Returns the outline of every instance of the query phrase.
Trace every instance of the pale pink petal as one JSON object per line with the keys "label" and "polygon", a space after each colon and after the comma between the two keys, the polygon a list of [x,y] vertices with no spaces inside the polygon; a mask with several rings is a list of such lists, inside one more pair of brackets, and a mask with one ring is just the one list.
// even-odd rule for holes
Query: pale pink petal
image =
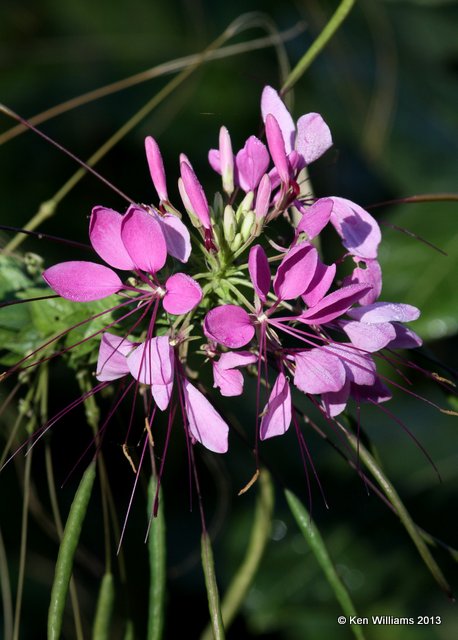
{"label": "pale pink petal", "polygon": [[245,310],[235,305],[222,305],[209,311],[205,317],[203,325],[204,332],[207,337],[219,343],[231,348],[237,348],[248,344],[254,335],[255,331],[251,318]]}
{"label": "pale pink petal", "polygon": [[263,218],[267,215],[269,208],[272,188],[270,179],[268,174],[264,174],[260,181],[256,196],[255,211],[256,218],[259,219]]}
{"label": "pale pink petal", "polygon": [[329,392],[322,394],[321,399],[326,412],[329,417],[334,417],[342,413],[345,409],[350,395],[351,383],[349,378],[347,378],[343,388],[336,392]]}
{"label": "pale pink petal", "polygon": [[361,284],[357,285],[350,285],[341,288],[322,298],[315,306],[311,307],[298,316],[298,320],[308,324],[322,324],[327,323],[348,311],[352,304],[359,300],[361,296],[365,294],[369,288],[367,285]]}
{"label": "pale pink petal", "polygon": [[328,266],[324,264],[318,259],[315,273],[312,279],[302,297],[305,303],[310,307],[317,305],[320,300],[326,295],[334,279],[336,271],[336,265],[334,264]]}
{"label": "pale pink petal", "polygon": [[[393,321],[392,325],[396,333],[396,337],[389,343],[388,347],[397,349],[398,348],[403,348],[401,349],[420,347],[423,343],[422,338],[409,328],[403,325]],[[371,325],[372,328],[375,325]]]}
{"label": "pale pink petal", "polygon": [[143,210],[131,207],[123,218],[121,233],[122,240],[137,269],[153,274],[160,270],[164,265],[167,257],[167,249],[165,239],[160,225],[152,215]]}
{"label": "pale pink petal", "polygon": [[323,198],[316,201],[314,204],[307,208],[303,205],[299,205],[298,209],[303,215],[297,227],[297,233],[305,232],[310,240],[318,235],[329,222],[333,206],[332,200],[328,198]]}
{"label": "pale pink petal", "polygon": [[213,367],[214,387],[220,389],[221,395],[229,397],[241,395],[243,391],[243,384],[244,382],[242,373],[236,369],[228,369],[226,370],[218,366],[220,363],[213,363]]}
{"label": "pale pink petal", "polygon": [[161,411],[164,411],[169,405],[173,390],[173,378],[169,383],[165,384],[152,384],[151,389],[152,395],[156,404]]}
{"label": "pale pink petal", "polygon": [[333,203],[333,208],[330,220],[343,241],[345,248],[352,254],[362,258],[375,259],[377,256],[378,246],[381,240],[381,235],[379,226],[373,217],[360,206],[347,199],[339,197],[332,197]]}
{"label": "pale pink petal", "polygon": [[200,286],[194,279],[187,275],[182,273],[177,273],[168,278],[165,284],[166,293],[162,300],[164,309],[169,313],[176,315],[186,313],[199,304],[202,299],[202,291]]}
{"label": "pale pink petal", "polygon": [[147,160],[153,184],[161,201],[167,201],[168,197],[166,183],[165,172],[162,158],[159,147],[156,141],[153,137],[150,136],[145,139],[145,148]]}
{"label": "pale pink petal", "polygon": [[188,261],[191,251],[190,233],[186,226],[176,215],[168,213],[163,216],[153,210],[155,218],[160,225],[165,239],[168,254],[184,263]]}
{"label": "pale pink petal", "polygon": [[264,410],[260,426],[260,439],[263,440],[273,437],[283,435],[288,429],[290,425],[292,416],[291,399],[291,395],[289,383],[282,371],[278,376],[275,382],[267,404]]}
{"label": "pale pink petal", "polygon": [[266,86],[262,92],[261,103],[261,109],[263,120],[265,123],[268,114],[272,114],[276,119],[280,127],[283,136],[286,153],[290,153],[294,147],[295,131],[295,124],[288,110],[284,104],[276,90],[269,86]]}
{"label": "pale pink petal", "polygon": [[318,254],[315,248],[308,243],[302,243],[292,248],[285,256],[279,266],[273,284],[274,290],[279,299],[286,300],[295,299],[307,289],[314,276],[318,259]]}
{"label": "pale pink petal", "polygon": [[211,229],[211,223],[208,203],[202,186],[192,168],[186,161],[182,161],[180,165],[180,170],[184,188],[190,203],[195,214],[202,224],[205,229]]}
{"label": "pale pink petal", "polygon": [[257,361],[257,356],[247,351],[231,351],[222,353],[218,361],[218,365],[220,369],[225,370],[232,369],[236,367],[247,366]]}
{"label": "pale pink petal", "polygon": [[295,148],[304,159],[307,165],[319,158],[331,147],[333,143],[330,129],[321,116],[317,113],[310,113],[300,117],[297,123],[297,132]]}
{"label": "pale pink petal", "polygon": [[323,347],[325,351],[337,356],[343,365],[350,381],[358,385],[371,385],[375,382],[376,372],[375,363],[370,355],[363,353],[348,343],[334,343],[334,344]]}
{"label": "pale pink petal", "polygon": [[352,318],[365,323],[372,324],[395,321],[402,322],[407,322],[415,320],[420,316],[420,310],[410,304],[382,302],[375,302],[375,303],[349,310],[348,315]]}
{"label": "pale pink petal", "polygon": [[97,381],[109,381],[117,379],[129,373],[129,369],[126,358],[136,344],[124,338],[107,332],[102,335],[99,350],[96,374]]}
{"label": "pale pink petal", "polygon": [[[377,300],[380,295],[382,287],[382,272],[378,261],[374,259],[365,259],[355,258],[355,261],[357,261],[358,265],[353,271],[352,275],[344,278],[343,285],[362,283],[370,285],[373,287],[359,301],[359,305],[366,305],[371,304]],[[360,267],[360,262],[366,267],[364,268]]]}
{"label": "pale pink petal", "polygon": [[235,159],[237,170],[238,182],[243,191],[247,192],[255,190],[266,171],[269,165],[270,161],[269,155],[266,147],[259,139],[254,136],[250,136],[241,150],[237,154]]}
{"label": "pale pink petal", "polygon": [[317,347],[307,351],[300,352],[295,354],[296,367],[294,381],[295,385],[304,393],[317,394],[339,391],[344,386],[346,379],[346,371],[340,359],[336,356],[322,348]]}
{"label": "pale pink petal", "polygon": [[282,132],[277,121],[273,115],[268,114],[266,118],[266,136],[270,153],[275,166],[278,172],[280,178],[283,183],[289,183],[289,169]]}
{"label": "pale pink petal", "polygon": [[221,175],[222,171],[221,166],[221,161],[220,154],[219,150],[215,149],[210,149],[208,155],[208,160],[210,165],[215,172]]}
{"label": "pale pink petal", "polygon": [[142,383],[150,385],[154,384],[163,385],[169,384],[173,380],[174,362],[174,358],[173,349],[169,343],[169,336],[161,336],[147,340],[132,351],[127,358],[127,362],[131,375],[137,380]]}
{"label": "pale pink petal", "polygon": [[226,127],[222,126],[220,130],[219,139],[219,146],[221,166],[221,171],[223,187],[224,191],[228,194],[231,195],[234,189],[234,157],[230,135]]}
{"label": "pale pink petal", "polygon": [[106,266],[86,261],[70,261],[57,264],[44,271],[43,277],[46,282],[57,294],[66,299],[78,302],[87,302],[102,299],[111,295],[123,288],[122,282],[117,274]]}
{"label": "pale pink petal", "polygon": [[198,390],[187,380],[183,378],[183,388],[186,413],[191,437],[202,444],[211,451],[218,453],[225,453],[228,449],[228,433],[229,429],[226,423],[202,393]]}
{"label": "pale pink petal", "polygon": [[89,233],[91,244],[100,257],[112,267],[123,270],[131,270],[135,269],[135,265],[124,245],[121,236],[121,229],[123,216],[114,210],[107,208],[98,206],[93,209],[91,215]]}
{"label": "pale pink petal", "polygon": [[248,266],[251,280],[253,284],[255,291],[261,300],[265,303],[270,287],[270,280],[271,278],[270,269],[267,256],[261,245],[256,245],[251,248],[249,255]]}
{"label": "pale pink petal", "polygon": [[375,352],[380,350],[387,346],[396,337],[396,332],[392,324],[388,322],[370,325],[366,323],[355,321],[341,321],[340,325],[348,336],[354,346],[365,351],[371,352]]}

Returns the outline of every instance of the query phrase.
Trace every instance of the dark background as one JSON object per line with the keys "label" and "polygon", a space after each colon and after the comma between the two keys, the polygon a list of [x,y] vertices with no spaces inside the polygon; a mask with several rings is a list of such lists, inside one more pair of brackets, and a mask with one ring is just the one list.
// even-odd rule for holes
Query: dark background
{"label": "dark background", "polygon": [[[346,196],[365,206],[416,194],[456,191],[458,136],[458,9],[456,1],[387,1],[357,3],[346,23],[294,89],[293,115],[319,111],[331,127],[335,148],[311,169],[316,194]],[[285,47],[292,66],[297,62],[330,15],[337,2],[230,2],[153,1],[3,2],[0,11],[0,99],[26,117],[85,92],[181,56],[200,51],[244,11],[264,11],[281,31],[302,21],[306,29]],[[369,627],[367,638],[446,640],[456,637],[457,610],[435,584],[397,518],[367,489],[356,473],[319,437],[311,433],[307,441],[330,507],[327,511],[314,484],[312,512],[360,615],[441,615],[442,626]],[[178,174],[178,153],[186,152],[209,192],[218,185],[205,160],[209,147],[216,146],[219,127],[224,123],[232,133],[235,148],[259,128],[259,99],[264,84],[281,85],[277,58],[271,48],[209,63],[201,68],[137,126],[96,166],[100,173],[140,203],[155,199],[143,153],[144,135],[153,134],[161,143],[171,193]],[[266,443],[264,454],[277,475],[278,496],[272,538],[258,576],[228,637],[293,640],[350,637],[350,629],[335,624],[340,607],[287,510],[280,489],[283,482],[307,502],[306,482],[294,434]],[[422,355],[412,356],[418,365],[445,373],[430,357],[453,367],[458,325],[456,283],[458,248],[457,204],[451,201],[381,207],[375,211],[385,235],[380,255],[385,277],[382,299],[407,302],[421,307],[423,317],[412,326],[427,340]],[[362,420],[385,468],[418,525],[456,547],[457,443],[455,419],[398,390],[389,408],[420,440],[439,468],[441,483],[420,450],[396,422],[381,412],[363,408]],[[207,620],[206,599],[199,559],[200,524],[197,509],[189,510],[186,450],[176,428],[164,480],[169,576],[167,637],[177,638],[184,623],[190,638],[198,637]],[[233,438],[230,456],[197,456],[208,518],[215,526],[216,567],[223,592],[245,552],[256,491],[239,498],[235,495],[253,473],[253,460],[245,445]],[[78,168],[70,160],[29,132],[0,146],[1,223],[23,226]],[[70,111],[40,127],[84,160],[166,84],[167,75]],[[117,583],[116,629],[112,637],[122,637],[122,618],[129,607],[140,638],[145,634],[148,582],[146,550],[143,541],[147,519],[143,486],[136,499],[124,543],[128,576],[126,588]],[[43,638],[57,546],[30,517],[21,639]],[[123,200],[94,178],[86,176],[60,203],[54,217],[40,228],[49,233],[86,242],[88,214],[96,203],[123,210]],[[102,520],[97,495],[91,504],[82,539],[90,562],[78,561],[76,569],[84,620],[90,629],[103,562]],[[15,593],[21,524],[23,458],[19,456],[0,476],[0,518]],[[58,488],[91,438],[82,413],[76,411],[54,429],[51,439]],[[103,447],[121,520],[134,480],[121,450],[126,415],[120,415]],[[79,394],[71,375],[62,364],[53,366],[51,413]],[[28,240],[22,247],[44,255],[47,266],[70,255],[64,246]],[[38,496],[49,511],[42,448],[34,451],[33,476]],[[414,377],[415,392],[447,407],[447,399],[436,385],[420,375]],[[220,409],[232,410],[250,434],[255,407],[218,399]],[[65,515],[84,466],[83,462],[57,495]],[[447,258],[387,225],[403,226],[447,251]],[[451,556],[440,549],[435,556],[456,590],[456,570]],[[265,35],[259,27],[235,38],[235,43]],[[3,415],[2,430],[8,434],[15,412],[11,409]],[[333,240],[325,238],[323,254],[332,256]],[[64,637],[74,638],[70,613]],[[13,124],[2,114],[0,131]],[[246,398],[253,398],[254,386],[248,381]]]}

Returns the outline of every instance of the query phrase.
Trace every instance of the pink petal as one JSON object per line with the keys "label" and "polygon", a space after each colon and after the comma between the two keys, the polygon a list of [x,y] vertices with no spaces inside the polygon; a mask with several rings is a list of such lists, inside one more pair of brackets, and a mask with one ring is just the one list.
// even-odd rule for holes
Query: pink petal
{"label": "pink petal", "polygon": [[223,370],[234,369],[232,368],[243,366],[247,366],[257,361],[257,356],[247,351],[231,351],[222,353],[217,363],[219,368]]}
{"label": "pink petal", "polygon": [[166,293],[163,299],[163,305],[165,310],[169,313],[176,315],[186,313],[199,304],[202,299],[202,291],[200,286],[194,279],[187,275],[182,273],[177,273],[168,278],[165,284]]}
{"label": "pink petal", "polygon": [[253,284],[256,293],[263,302],[265,302],[270,288],[270,280],[271,278],[270,269],[267,256],[261,245],[256,245],[251,248],[249,255],[248,266],[251,280]]}
{"label": "pink petal", "polygon": [[377,302],[372,304],[350,310],[347,314],[352,318],[361,321],[365,323],[372,324],[395,321],[402,322],[407,322],[415,320],[420,316],[420,310],[410,304],[382,302]]}
{"label": "pink petal", "polygon": [[264,174],[260,181],[256,196],[255,210],[256,218],[259,219],[263,218],[267,215],[269,208],[272,188],[270,179],[268,174]]}
{"label": "pink petal", "polygon": [[262,177],[265,173],[269,165],[270,161],[269,155],[266,147],[259,139],[254,136],[250,136],[241,150],[237,154],[235,159],[239,184],[243,191],[247,193],[256,189]]}
{"label": "pink petal", "polygon": [[288,110],[284,104],[276,90],[269,86],[266,86],[262,92],[261,103],[261,109],[263,120],[265,123],[268,114],[272,114],[277,121],[281,130],[283,136],[285,149],[288,154],[291,152],[294,146],[295,132],[295,124]]}
{"label": "pink petal", "polygon": [[289,383],[284,374],[280,373],[275,382],[263,415],[260,426],[260,438],[263,440],[273,437],[283,435],[288,429],[290,425],[292,416],[291,401],[291,395]]}
{"label": "pink petal", "polygon": [[302,297],[305,303],[310,307],[317,305],[318,303],[324,296],[330,288],[335,276],[336,268],[335,264],[328,266],[324,264],[318,259],[315,273],[312,279]]}
{"label": "pink petal", "polygon": [[348,251],[353,254],[362,258],[375,259],[377,255],[378,246],[381,240],[381,235],[379,226],[373,217],[360,206],[344,198],[336,197],[332,197],[334,205],[330,220],[336,230],[343,240],[343,244]]}
{"label": "pink petal", "polygon": [[219,139],[219,146],[221,166],[221,171],[223,188],[230,196],[234,189],[234,158],[230,135],[226,127],[222,126],[220,130]]}
{"label": "pink petal", "polygon": [[[351,276],[344,278],[343,285],[362,283],[371,285],[372,289],[359,300],[359,305],[366,305],[371,304],[377,300],[381,292],[382,286],[382,272],[378,261],[374,259],[369,260],[369,259],[364,260],[359,258],[356,258],[358,265],[354,270]],[[365,266],[365,268],[358,266],[361,261]]]}
{"label": "pink petal", "polygon": [[391,392],[383,383],[377,375],[373,384],[364,386],[365,385],[357,386],[352,384],[352,396],[358,401],[377,403],[378,404],[390,400],[392,396]]}
{"label": "pink petal", "polygon": [[190,234],[185,224],[176,215],[168,213],[163,216],[153,210],[153,214],[155,219],[159,224],[165,239],[168,254],[184,263],[188,261],[191,251]]}
{"label": "pink petal", "polygon": [[114,210],[107,208],[98,206],[92,210],[89,233],[91,244],[100,257],[111,266],[118,269],[127,270],[134,270],[135,266],[123,243],[121,236],[121,229],[123,216]]}
{"label": "pink petal", "polygon": [[396,332],[392,324],[388,322],[372,325],[356,321],[342,321],[340,324],[354,346],[358,348],[372,353],[380,350],[387,346],[396,336]]}
{"label": "pink petal", "polygon": [[70,261],[57,264],[49,268],[43,273],[43,277],[46,282],[58,295],[69,300],[79,302],[87,302],[102,299],[111,295],[123,288],[122,282],[117,274],[106,266],[95,263],[83,261]]}
{"label": "pink petal", "polygon": [[187,380],[183,378],[183,389],[185,404],[185,409],[188,420],[189,427],[189,431],[193,439],[198,441],[211,451],[218,453],[225,453],[228,449],[228,426],[204,395],[198,390]]}
{"label": "pink petal", "polygon": [[337,416],[345,410],[350,393],[351,385],[350,379],[348,377],[345,383],[341,390],[334,392],[329,392],[322,394],[321,398],[325,410],[328,416],[333,417]]}
{"label": "pink petal", "polygon": [[174,358],[173,349],[170,345],[168,336],[161,336],[147,340],[136,348],[127,358],[127,362],[131,375],[141,383],[150,385],[154,384],[163,385],[169,384],[173,380],[174,364]]}
{"label": "pink petal", "polygon": [[316,201],[314,204],[307,208],[301,205],[298,208],[303,214],[297,228],[297,233],[304,232],[308,235],[308,239],[312,239],[318,235],[329,222],[333,206],[332,200],[328,198],[323,198]]}
{"label": "pink petal", "polygon": [[331,147],[333,143],[330,129],[321,116],[317,113],[310,113],[300,117],[297,123],[297,134],[295,147],[298,152],[304,159],[307,165],[319,158]]}
{"label": "pink petal", "polygon": [[162,158],[159,147],[156,141],[153,137],[150,136],[145,139],[145,149],[150,172],[153,184],[161,201],[167,201],[168,197],[166,183],[165,172]]}
{"label": "pink petal", "polygon": [[266,135],[269,149],[271,156],[282,183],[289,183],[289,171],[288,162],[285,150],[285,146],[281,130],[277,121],[273,115],[268,114],[266,118]]}
{"label": "pink petal", "polygon": [[221,175],[222,172],[221,165],[220,151],[216,149],[210,149],[208,155],[208,160],[210,165],[215,172]]}
{"label": "pink petal", "polygon": [[182,161],[180,165],[180,170],[184,188],[190,203],[195,214],[202,224],[205,229],[211,229],[211,223],[208,203],[204,191],[193,170],[187,162]]}
{"label": "pink petal", "polygon": [[243,384],[244,382],[242,373],[236,369],[228,369],[226,370],[218,366],[220,363],[214,363],[213,367],[214,387],[220,389],[221,395],[229,397],[241,395],[243,391]]}
{"label": "pink petal", "polygon": [[285,256],[279,266],[273,284],[274,290],[279,299],[286,300],[295,299],[305,291],[309,285],[315,273],[318,258],[318,254],[315,248],[308,243],[302,243],[292,248]]}
{"label": "pink petal", "polygon": [[161,411],[164,411],[169,405],[173,390],[173,379],[167,384],[162,385],[160,384],[151,384],[151,390],[153,398],[156,404]]}
{"label": "pink petal", "polygon": [[222,305],[209,311],[205,317],[203,325],[204,332],[207,337],[219,343],[231,348],[237,348],[246,345],[254,337],[255,329],[249,315],[244,309],[235,305]]}
{"label": "pink petal", "polygon": [[348,343],[335,343],[322,348],[326,351],[338,357],[344,367],[350,381],[358,385],[371,385],[375,382],[376,370],[375,364],[371,356],[363,353]]}
{"label": "pink petal", "polygon": [[369,286],[362,284],[358,285],[350,285],[341,288],[322,298],[322,300],[302,313],[297,319],[307,324],[322,324],[327,323],[345,313],[351,306],[355,302],[359,300],[361,296],[368,292]]}
{"label": "pink petal", "polygon": [[389,343],[388,347],[397,349],[398,348],[413,348],[421,346],[423,342],[420,336],[419,336],[413,331],[409,328],[395,322],[392,325],[396,333],[396,337]]}
{"label": "pink petal", "polygon": [[99,350],[96,374],[97,381],[109,381],[117,379],[129,373],[129,369],[126,357],[136,344],[122,337],[107,332],[102,335]]}
{"label": "pink petal", "polygon": [[294,382],[299,389],[305,393],[316,394],[339,391],[344,386],[346,379],[346,372],[342,363],[339,358],[322,348],[314,348],[309,351],[300,352],[295,354],[296,369],[295,373]]}
{"label": "pink petal", "polygon": [[160,225],[152,215],[143,210],[131,207],[124,217],[121,232],[122,240],[137,269],[153,274],[160,270],[164,266],[167,255],[167,246]]}

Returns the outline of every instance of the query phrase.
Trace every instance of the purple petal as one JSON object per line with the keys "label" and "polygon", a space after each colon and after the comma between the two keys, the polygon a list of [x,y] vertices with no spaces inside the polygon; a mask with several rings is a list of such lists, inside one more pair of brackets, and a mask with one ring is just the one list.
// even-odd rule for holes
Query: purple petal
{"label": "purple petal", "polygon": [[389,343],[388,347],[396,349],[399,348],[405,349],[410,348],[415,348],[421,346],[423,343],[422,338],[409,328],[403,325],[393,321],[392,325],[395,331],[396,337]]}
{"label": "purple petal", "polygon": [[316,237],[329,222],[333,206],[332,200],[328,198],[323,198],[316,201],[314,204],[307,208],[302,205],[299,205],[298,210],[303,213],[302,217],[297,228],[297,233],[305,232],[310,240]]}
{"label": "purple petal", "polygon": [[168,278],[165,284],[166,293],[163,299],[163,307],[169,313],[176,315],[186,313],[199,304],[202,299],[202,291],[200,286],[194,279],[187,275],[182,273],[177,273]]}
{"label": "purple petal", "polygon": [[235,305],[223,305],[210,310],[205,317],[203,325],[204,332],[207,337],[219,343],[231,348],[237,348],[246,345],[254,336],[255,330],[250,317],[244,309]]}
{"label": "purple petal", "polygon": [[225,453],[228,449],[228,426],[204,395],[199,391],[187,380],[183,378],[183,388],[185,404],[185,409],[188,420],[189,428],[190,433],[193,439],[198,441],[211,451],[218,453]]}
{"label": "purple petal", "polygon": [[317,113],[310,113],[300,117],[297,123],[297,134],[295,147],[298,152],[304,159],[307,165],[319,158],[331,147],[333,143],[330,129],[321,116]]}
{"label": "purple petal", "polygon": [[272,188],[270,179],[268,174],[264,174],[260,181],[256,196],[255,211],[256,218],[259,219],[263,218],[267,215],[269,208]]}
{"label": "purple petal", "polygon": [[241,150],[237,154],[235,159],[239,184],[243,191],[247,193],[256,189],[262,177],[265,173],[269,165],[270,161],[269,154],[265,145],[259,139],[254,136],[250,136]]}
{"label": "purple petal", "polygon": [[174,362],[174,358],[173,349],[170,345],[168,336],[161,336],[147,340],[136,348],[127,358],[127,362],[131,375],[141,383],[150,385],[154,384],[163,385],[169,384],[173,380]]}
{"label": "purple petal", "polygon": [[372,353],[380,350],[387,346],[396,336],[396,332],[392,324],[388,322],[372,325],[356,321],[341,321],[340,325],[348,336],[354,346],[365,351]]}
{"label": "purple petal", "polygon": [[377,403],[385,402],[391,399],[392,395],[390,390],[385,386],[377,375],[373,384],[369,385],[352,385],[351,395],[358,401]]}
{"label": "purple petal", "polygon": [[121,229],[123,216],[117,212],[111,209],[103,207],[95,207],[92,211],[90,222],[89,234],[91,243],[93,247],[100,257],[112,267],[123,270],[131,270],[135,269],[135,265],[127,251],[123,243],[121,236]]}
{"label": "purple petal", "polygon": [[83,261],[70,261],[57,264],[49,268],[43,273],[43,277],[46,282],[57,294],[66,299],[78,302],[87,302],[102,299],[111,295],[123,288],[122,282],[117,274],[106,266],[95,263]]}
{"label": "purple petal", "polygon": [[153,216],[145,211],[131,207],[123,218],[121,233],[122,240],[137,269],[153,274],[160,270],[164,266],[167,256],[167,251],[166,242],[162,233],[161,226]]}
{"label": "purple petal", "polygon": [[158,384],[151,384],[151,390],[153,398],[156,404],[161,411],[164,411],[169,405],[173,390],[173,378],[169,383],[164,385]]}
{"label": "purple petal", "polygon": [[288,429],[290,425],[292,416],[291,401],[291,395],[289,383],[284,374],[280,373],[275,382],[263,415],[260,426],[260,438],[263,440],[273,437],[283,435]]}
{"label": "purple petal", "polygon": [[269,86],[266,86],[262,92],[261,103],[261,109],[263,120],[265,123],[268,114],[272,114],[277,121],[281,130],[283,136],[286,153],[290,153],[294,147],[295,131],[295,124],[288,110],[284,104],[276,90]]}
{"label": "purple petal", "polygon": [[310,307],[317,305],[319,301],[323,298],[329,289],[334,279],[336,270],[336,265],[334,264],[328,266],[324,264],[318,259],[315,273],[312,279],[302,297],[305,303]]}
{"label": "purple petal", "polygon": [[166,183],[165,172],[162,158],[159,147],[156,141],[153,137],[150,136],[145,139],[145,148],[147,160],[153,184],[161,201],[167,201],[168,197]]}
{"label": "purple petal", "polygon": [[210,229],[211,225],[209,209],[208,203],[202,186],[190,165],[186,161],[181,161],[180,168],[181,176],[185,191],[188,197],[193,210],[205,229]]}
{"label": "purple petal", "polygon": [[362,283],[367,284],[372,286],[372,289],[359,300],[359,305],[366,305],[371,304],[377,300],[381,292],[382,286],[382,272],[379,264],[377,260],[362,259],[357,258],[358,265],[361,261],[365,265],[365,269],[359,266],[354,269],[351,276],[344,278],[343,285]]}
{"label": "purple petal", "polygon": [[214,363],[213,367],[214,387],[220,389],[221,395],[229,397],[241,395],[243,391],[243,376],[241,372],[235,369],[224,369],[219,366],[219,363]]}
{"label": "purple petal", "polygon": [[329,392],[322,394],[321,399],[326,412],[329,417],[335,417],[345,410],[350,393],[351,385],[350,379],[348,377],[345,383],[341,390],[334,392]]}
{"label": "purple petal", "polygon": [[248,266],[251,280],[253,284],[256,293],[263,302],[265,302],[270,288],[270,280],[271,278],[270,269],[267,256],[261,245],[256,245],[251,248],[249,255]]}
{"label": "purple petal", "polygon": [[368,292],[369,286],[362,284],[358,285],[350,285],[339,289],[326,296],[313,307],[311,307],[298,316],[299,320],[307,324],[322,324],[327,323],[343,314],[363,295]]}
{"label": "purple petal", "polygon": [[307,289],[314,276],[318,259],[318,254],[315,248],[308,243],[302,243],[292,248],[285,256],[279,266],[273,284],[274,290],[279,299],[286,300],[295,299]]}
{"label": "purple petal", "polygon": [[285,146],[281,130],[277,121],[273,115],[268,114],[266,118],[266,135],[269,149],[271,156],[282,183],[289,183],[289,171],[288,162],[285,150]]}
{"label": "purple petal", "polygon": [[300,352],[295,354],[296,369],[295,373],[294,382],[299,389],[305,393],[316,394],[339,391],[344,386],[346,379],[346,371],[340,359],[336,356],[322,348],[314,348],[309,351]]}
{"label": "purple petal", "polygon": [[350,381],[358,385],[371,385],[375,382],[376,370],[375,364],[371,356],[363,353],[348,343],[334,343],[334,344],[323,347],[325,351],[337,356],[343,365]]}
{"label": "purple petal", "polygon": [[228,352],[222,353],[217,364],[220,369],[225,370],[232,369],[236,367],[247,366],[257,361],[257,356],[247,351],[230,351]]}
{"label": "purple petal", "polygon": [[122,337],[107,332],[102,335],[99,350],[96,374],[97,381],[109,381],[117,379],[129,373],[129,369],[126,357],[136,344]]}
{"label": "purple petal", "polygon": [[394,321],[403,322],[407,322],[415,320],[420,316],[420,310],[410,304],[382,302],[377,302],[372,304],[350,310],[347,314],[352,318],[370,324],[374,324]]}
{"label": "purple petal", "polygon": [[381,235],[379,226],[373,217],[360,206],[344,198],[336,197],[332,197],[334,205],[330,220],[343,241],[345,248],[352,254],[363,258],[376,259],[378,246],[381,240]]}
{"label": "purple petal", "polygon": [[163,216],[153,210],[154,217],[161,227],[165,240],[168,254],[184,263],[188,261],[191,251],[190,235],[186,226],[176,215],[167,213]]}

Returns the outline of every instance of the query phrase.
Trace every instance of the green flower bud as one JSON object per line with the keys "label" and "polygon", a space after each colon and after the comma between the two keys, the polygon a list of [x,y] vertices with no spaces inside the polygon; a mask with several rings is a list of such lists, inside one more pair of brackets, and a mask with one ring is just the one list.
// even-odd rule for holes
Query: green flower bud
{"label": "green flower bud", "polygon": [[240,204],[237,210],[236,214],[236,218],[239,223],[242,216],[252,209],[254,198],[254,192],[250,190],[246,195]]}
{"label": "green flower bud", "polygon": [[240,232],[244,242],[249,238],[253,230],[255,222],[255,215],[253,211],[248,211],[243,220]]}
{"label": "green flower bud", "polygon": [[223,224],[224,236],[227,242],[230,243],[233,241],[236,233],[236,220],[234,210],[231,205],[226,205],[224,212]]}
{"label": "green flower bud", "polygon": [[231,249],[234,253],[239,249],[243,242],[241,233],[240,232],[235,235],[235,236],[233,241],[231,242],[230,247]]}

